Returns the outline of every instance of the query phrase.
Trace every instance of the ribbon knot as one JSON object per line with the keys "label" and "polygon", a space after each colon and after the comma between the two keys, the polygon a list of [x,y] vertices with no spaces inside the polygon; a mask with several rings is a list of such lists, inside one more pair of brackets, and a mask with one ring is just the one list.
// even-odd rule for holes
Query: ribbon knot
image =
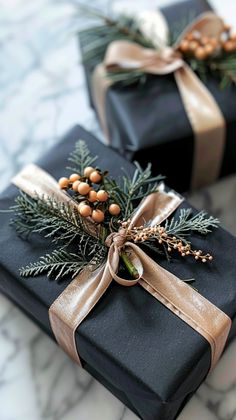
{"label": "ribbon knot", "polygon": [[126,231],[124,228],[120,228],[118,232],[113,232],[107,237],[105,242],[106,246],[110,248],[113,243],[118,249],[119,250],[125,245],[126,239]]}
{"label": "ribbon knot", "polygon": [[[164,46],[164,47],[160,49],[159,54],[162,59],[168,63],[175,61],[177,58],[178,60],[182,58],[182,55],[172,47],[168,46]],[[183,65],[183,60],[182,63]]]}

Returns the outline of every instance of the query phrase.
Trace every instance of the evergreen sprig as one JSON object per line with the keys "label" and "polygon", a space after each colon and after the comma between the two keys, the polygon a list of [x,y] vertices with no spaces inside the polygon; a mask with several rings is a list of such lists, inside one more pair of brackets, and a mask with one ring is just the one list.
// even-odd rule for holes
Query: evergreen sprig
{"label": "evergreen sprig", "polygon": [[[89,7],[79,6],[80,11],[85,12],[89,16],[97,19],[99,23],[94,26],[85,29],[79,32],[83,51],[83,60],[93,67],[97,64],[103,61],[106,50],[109,44],[116,40],[127,40],[135,42],[147,48],[156,48],[150,39],[146,38],[140,31],[138,21],[134,18],[122,14],[116,18],[107,16],[99,11],[95,11]],[[211,73],[219,81],[219,85],[223,89],[230,87],[236,80],[236,52],[230,53],[224,52],[212,55],[209,59],[203,60],[186,55],[184,57],[185,60],[204,82]],[[135,83],[144,84],[147,80],[148,74],[141,70],[135,69],[131,71],[111,71],[107,72],[107,77],[114,83],[119,83],[124,86]],[[183,31],[195,16],[191,11],[172,26],[169,35],[168,45],[173,45]]]}
{"label": "evergreen sprig", "polygon": [[90,152],[86,144],[83,140],[78,140],[76,143],[74,151],[70,153],[70,155],[68,159],[68,161],[72,163],[75,166],[71,167],[66,168],[79,173],[83,173],[85,168],[92,165],[97,159],[97,156],[91,156]]}
{"label": "evergreen sprig", "polygon": [[107,46],[112,42],[116,40],[128,40],[139,44],[148,48],[154,48],[151,40],[145,38],[139,30],[137,21],[124,14],[119,15],[118,19],[104,14],[100,11],[90,7],[86,7],[85,5],[79,5],[79,11],[91,18],[95,19],[99,22],[90,28],[82,29],[79,33],[83,49],[83,60],[86,62],[91,62],[95,64],[101,61],[104,56]]}
{"label": "evergreen sprig", "polygon": [[187,242],[186,236],[187,238],[192,232],[196,232],[200,234],[205,235],[211,232],[213,228],[217,228],[219,225],[219,221],[218,219],[208,215],[205,211],[201,211],[193,215],[192,209],[188,208],[189,209],[181,209],[180,213],[178,218],[174,217],[166,220],[165,225],[165,230],[168,235],[176,236],[177,237],[184,242]]}
{"label": "evergreen sprig", "polygon": [[123,177],[123,191],[127,198],[125,209],[124,220],[130,217],[134,210],[134,204],[138,201],[140,202],[143,198],[154,192],[158,190],[159,184],[164,178],[162,175],[158,175],[152,178],[152,174],[151,170],[152,166],[150,162],[144,170],[141,167],[138,162],[134,162],[136,167],[136,169],[132,177],[126,176]]}
{"label": "evergreen sprig", "polygon": [[20,269],[20,275],[23,277],[32,277],[47,273],[47,276],[55,278],[57,280],[71,274],[73,279],[77,275],[89,264],[89,260],[86,259],[84,255],[82,256],[63,250],[55,250],[50,254],[40,257],[39,261],[30,264]]}
{"label": "evergreen sprig", "polygon": [[34,199],[20,191],[20,195],[16,198],[15,203],[10,209],[14,211],[15,217],[11,222],[15,227],[18,233],[27,236],[31,233],[37,233],[51,239],[53,243],[61,243],[67,246],[73,241],[79,238],[82,243],[85,237],[90,240],[92,248],[100,240],[90,233],[90,229],[86,220],[81,217],[75,206],[71,206],[70,203],[63,202],[59,202],[55,197],[41,196],[36,195]]}
{"label": "evergreen sprig", "polygon": [[152,165],[148,164],[146,168],[142,169],[138,162],[134,162],[136,168],[132,176],[126,173],[118,183],[112,179],[107,176],[104,181],[104,185],[109,191],[110,196],[119,204],[122,210],[121,213],[121,218],[125,220],[129,218],[133,212],[135,207],[137,206],[137,202],[139,202],[153,192],[157,191],[160,183],[164,178],[161,174],[154,177],[153,178],[151,169]]}
{"label": "evergreen sprig", "polygon": [[[57,197],[40,196],[36,195],[33,199],[23,192],[19,194],[10,210],[15,214],[11,222],[19,234],[27,237],[32,234],[37,234],[49,239],[56,246],[53,251],[41,257],[38,261],[21,268],[20,273],[23,277],[35,276],[46,273],[51,277],[57,279],[70,275],[74,277],[87,266],[94,268],[99,266],[105,261],[108,251],[106,244],[106,239],[109,234],[128,224],[133,213],[143,198],[158,190],[162,176],[152,176],[150,163],[145,170],[136,162],[136,168],[132,176],[126,173],[117,181],[112,178],[107,171],[102,172],[99,188],[105,189],[109,195],[109,199],[120,207],[119,218],[108,214],[102,223],[96,225],[90,218],[82,217],[79,211],[79,204],[86,198],[75,192],[69,196],[70,186],[66,193],[69,200],[60,202]],[[134,242],[139,241],[148,248],[163,253],[169,258],[169,249],[175,249],[175,243],[182,255],[186,252],[205,262],[207,259],[212,260],[210,254],[203,255],[197,251],[191,249],[189,235],[194,232],[205,234],[209,233],[213,228],[218,226],[219,221],[203,212],[192,214],[192,209],[182,209],[179,214],[166,221],[164,226],[151,226],[134,228],[132,233]],[[70,160],[75,166],[74,170],[83,175],[85,168],[95,162],[96,158],[92,156],[85,142],[79,140],[76,145],[75,151],[70,154]],[[120,256],[131,274],[136,271],[123,249]]]}

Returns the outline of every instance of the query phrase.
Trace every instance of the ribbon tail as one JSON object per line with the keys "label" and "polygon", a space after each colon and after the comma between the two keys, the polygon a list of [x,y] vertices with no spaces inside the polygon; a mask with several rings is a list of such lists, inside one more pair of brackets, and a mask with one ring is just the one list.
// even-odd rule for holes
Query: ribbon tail
{"label": "ribbon tail", "polygon": [[95,69],[93,73],[91,81],[92,85],[91,91],[93,99],[98,115],[101,126],[103,131],[105,135],[106,143],[108,146],[110,143],[110,139],[109,132],[106,115],[106,95],[108,88],[113,84],[106,75],[106,70],[104,64],[98,64]]}
{"label": "ribbon tail", "polygon": [[142,260],[143,270],[142,278],[139,280],[139,284],[172,312],[200,334],[208,341],[211,347],[211,369],[215,366],[221,355],[223,350],[231,327],[232,321],[226,314],[188,285],[174,275],[157,264],[141,250],[138,246],[129,243],[129,246],[133,248],[136,255]]}
{"label": "ribbon tail", "polygon": [[195,136],[194,147],[194,152],[191,187],[192,189],[196,189],[213,182],[218,178],[221,168],[222,160],[224,152],[225,140],[225,122],[224,117],[218,105],[213,97],[200,80],[194,73],[186,64],[175,72],[175,77],[185,109],[187,114]]}
{"label": "ribbon tail", "polygon": [[33,198],[37,196],[44,196],[45,199],[55,197],[59,201],[65,203],[71,202],[73,206],[72,201],[69,196],[62,191],[59,187],[57,181],[48,173],[35,164],[32,163],[27,165],[13,178],[11,182],[27,194]]}
{"label": "ribbon tail", "polygon": [[82,366],[76,343],[75,334],[77,329],[81,323],[95,306],[107,289],[112,281],[112,277],[109,270],[108,263],[91,272],[89,269],[84,269],[67,287],[52,304],[49,309],[49,317],[52,330],[58,343],[69,356],[78,364]]}

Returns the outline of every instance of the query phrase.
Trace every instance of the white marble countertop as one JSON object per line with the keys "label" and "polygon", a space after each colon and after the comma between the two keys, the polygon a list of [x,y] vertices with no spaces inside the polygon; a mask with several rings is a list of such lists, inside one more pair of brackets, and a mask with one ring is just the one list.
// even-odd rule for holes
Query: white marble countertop
{"label": "white marble countertop", "polygon": [[[12,175],[25,163],[37,158],[42,151],[47,151],[74,123],[80,123],[103,139],[93,112],[89,107],[76,36],[76,31],[80,24],[75,14],[75,0],[0,0],[0,43],[1,47],[0,70],[0,190],[7,185]],[[11,303],[0,294],[0,420],[133,420],[138,418],[88,374],[74,365],[62,351]],[[224,355],[218,365],[188,404],[180,416],[178,420],[236,420],[236,341],[234,341]],[[191,200],[197,206],[218,215],[229,230],[236,233],[236,177],[232,176],[192,196]],[[230,23],[236,25],[236,3],[232,0],[214,0],[212,2]],[[149,7],[170,3],[170,0],[130,0],[129,4],[144,4]],[[106,9],[113,3],[119,3],[124,0],[95,0],[92,4]]]}

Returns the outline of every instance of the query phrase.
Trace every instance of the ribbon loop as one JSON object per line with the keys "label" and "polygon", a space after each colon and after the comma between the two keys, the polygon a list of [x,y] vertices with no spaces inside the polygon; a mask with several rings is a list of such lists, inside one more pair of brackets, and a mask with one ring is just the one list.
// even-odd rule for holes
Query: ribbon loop
{"label": "ribbon loop", "polygon": [[191,32],[195,32],[205,36],[210,37],[219,38],[222,32],[224,27],[224,23],[222,19],[214,13],[212,12],[206,12],[201,14],[194,20],[188,25],[180,35],[174,45],[175,48],[177,48],[181,41],[187,33]]}

